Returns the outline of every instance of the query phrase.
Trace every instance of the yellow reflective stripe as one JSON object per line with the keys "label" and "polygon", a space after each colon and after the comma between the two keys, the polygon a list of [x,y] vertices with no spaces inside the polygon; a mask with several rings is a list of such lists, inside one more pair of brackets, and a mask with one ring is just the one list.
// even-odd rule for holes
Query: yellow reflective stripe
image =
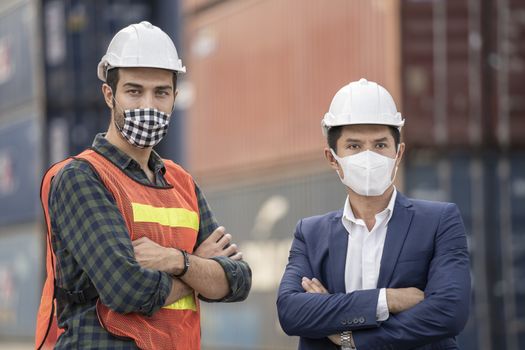
{"label": "yellow reflective stripe", "polygon": [[199,227],[199,220],[198,215],[196,212],[183,208],[172,208],[154,207],[149,205],[136,203],[132,203],[133,217],[134,215],[134,222],[149,222],[171,227],[185,227],[194,229],[198,231]]}
{"label": "yellow reflective stripe", "polygon": [[190,294],[178,300],[172,304],[169,305],[162,308],[168,309],[179,310],[190,310],[197,311],[196,305],[193,294]]}

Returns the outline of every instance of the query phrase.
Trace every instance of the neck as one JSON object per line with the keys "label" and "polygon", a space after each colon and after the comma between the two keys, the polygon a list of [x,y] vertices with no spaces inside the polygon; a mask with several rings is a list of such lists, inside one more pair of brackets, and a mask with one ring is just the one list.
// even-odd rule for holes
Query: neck
{"label": "neck", "polygon": [[349,188],[347,190],[348,195],[352,210],[356,218],[362,219],[366,221],[369,220],[375,220],[375,215],[381,212],[387,207],[392,195],[394,190],[394,186],[392,184],[382,195],[378,196],[363,196],[356,193]]}
{"label": "neck", "polygon": [[138,163],[145,172],[149,171],[148,164],[152,149],[152,147],[143,148],[139,148],[132,145],[128,142],[123,137],[117,129],[113,122],[111,122],[105,137],[109,142],[128,155]]}

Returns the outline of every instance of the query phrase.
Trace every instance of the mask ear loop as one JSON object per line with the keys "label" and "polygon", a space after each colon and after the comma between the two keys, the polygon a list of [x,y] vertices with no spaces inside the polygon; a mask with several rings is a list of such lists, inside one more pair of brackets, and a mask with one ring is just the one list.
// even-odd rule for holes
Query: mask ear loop
{"label": "mask ear loop", "polygon": [[[332,148],[330,148],[330,151],[332,155],[338,164],[339,164],[340,170],[343,174],[343,176],[345,175],[342,163],[342,158],[338,156]],[[342,180],[345,177],[341,177],[341,174],[340,176],[339,171],[336,171],[340,179]]]}
{"label": "mask ear loop", "polygon": [[[398,169],[400,167],[397,165],[395,165],[394,174],[389,185],[389,186],[393,184],[396,178]],[[399,144],[397,147],[396,154],[396,158],[395,156],[394,161],[398,161],[397,160],[399,156],[399,152],[400,146]]]}

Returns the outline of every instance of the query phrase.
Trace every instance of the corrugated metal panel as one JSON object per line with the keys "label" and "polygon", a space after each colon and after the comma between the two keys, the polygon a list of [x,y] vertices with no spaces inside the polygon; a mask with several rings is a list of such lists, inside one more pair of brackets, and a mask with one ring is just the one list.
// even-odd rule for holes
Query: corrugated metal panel
{"label": "corrugated metal panel", "polygon": [[40,297],[41,286],[40,279],[35,277],[35,272],[43,259],[41,254],[44,250],[41,245],[39,224],[4,227],[0,236],[0,338],[17,337],[33,337],[36,319],[36,314]]}
{"label": "corrugated metal panel", "polygon": [[483,1],[466,0],[448,1],[426,1],[404,0],[402,4],[402,67],[404,80],[403,93],[404,112],[407,117],[405,132],[406,139],[414,146],[434,146],[464,148],[471,146],[482,147],[487,146],[507,149],[512,146],[523,147],[525,143],[525,88],[522,82],[525,78],[525,51],[522,44],[525,36],[525,2],[512,0],[497,1],[493,0]]}
{"label": "corrugated metal panel", "polygon": [[36,120],[36,116],[17,115],[20,120],[11,124],[0,127],[0,226],[20,222],[36,220],[40,213],[39,192],[40,178],[40,168],[39,149],[41,140],[40,135],[41,131]]}
{"label": "corrugated metal panel", "polygon": [[320,128],[320,122],[335,92],[346,83],[364,76],[383,84],[399,97],[397,1],[353,1],[339,0],[326,2],[269,0],[265,1],[229,1],[200,14],[186,19],[188,76],[195,88],[195,101],[188,114],[188,157],[191,169],[197,176],[206,175],[207,179],[220,174],[227,174],[225,181],[230,181],[232,175],[245,171],[254,171],[277,163],[285,165],[293,161],[311,161],[320,163],[324,141]]}
{"label": "corrugated metal panel", "polygon": [[490,322],[483,315],[488,315],[486,289],[484,282],[486,271],[484,266],[485,256],[483,232],[479,232],[476,220],[480,214],[479,209],[475,206],[483,200],[477,197],[480,183],[474,180],[481,169],[477,165],[479,158],[470,156],[467,152],[448,155],[442,155],[438,153],[425,151],[411,151],[405,159],[405,179],[406,193],[411,197],[421,199],[453,202],[457,204],[460,209],[468,235],[471,254],[472,273],[476,286],[474,290],[474,303],[468,323],[458,339],[462,349],[471,350],[483,349],[479,344],[479,335],[485,324],[490,332]]}
{"label": "corrugated metal panel", "polygon": [[488,42],[488,64],[491,73],[490,80],[494,87],[490,100],[493,104],[491,119],[491,135],[498,145],[504,148],[511,146],[525,146],[525,105],[524,101],[525,89],[523,82],[525,78],[525,51],[523,43],[525,39],[525,5],[524,1],[508,0],[491,2],[490,23],[493,37]]}
{"label": "corrugated metal panel", "polygon": [[511,152],[507,154],[493,153],[442,153],[423,151],[407,153],[405,175],[407,193],[411,196],[424,199],[451,201],[457,203],[461,211],[468,234],[471,252],[473,280],[475,284],[471,317],[466,328],[459,337],[462,349],[522,349],[525,345],[525,260],[525,154],[521,152]]}
{"label": "corrugated metal panel", "polygon": [[0,114],[5,113],[15,108],[33,103],[37,96],[37,81],[35,67],[35,58],[37,57],[36,46],[36,41],[33,35],[33,31],[36,25],[34,21],[35,16],[33,3],[29,1],[11,1],[12,4],[0,13]]}
{"label": "corrugated metal panel", "polygon": [[204,188],[208,200],[220,224],[225,226],[232,235],[252,268],[253,276],[252,290],[248,299],[239,306],[202,303],[203,311],[202,323],[203,347],[210,349],[272,349],[296,349],[298,338],[286,336],[280,328],[275,305],[276,291],[287,261],[293,233],[297,221],[301,218],[324,213],[341,208],[346,197],[345,190],[334,171],[289,179],[283,179],[272,182],[241,186],[213,191],[208,191]]}
{"label": "corrugated metal panel", "polygon": [[469,114],[471,87],[469,83],[469,7],[468,0],[448,1],[413,1],[407,0],[402,2],[402,66],[404,82],[403,91],[403,111],[407,119],[405,130],[405,137],[412,146],[442,145],[463,146],[471,143]]}
{"label": "corrugated metal panel", "polygon": [[46,88],[47,118],[50,125],[55,118],[65,118],[71,132],[67,154],[76,154],[89,146],[96,132],[106,131],[110,114],[103,99],[100,89],[101,83],[96,74],[97,64],[105,52],[112,37],[119,30],[129,24],[151,19],[151,4],[144,0],[125,0],[113,1],[109,0],[83,1],[47,0],[43,2],[44,38],[46,78]]}

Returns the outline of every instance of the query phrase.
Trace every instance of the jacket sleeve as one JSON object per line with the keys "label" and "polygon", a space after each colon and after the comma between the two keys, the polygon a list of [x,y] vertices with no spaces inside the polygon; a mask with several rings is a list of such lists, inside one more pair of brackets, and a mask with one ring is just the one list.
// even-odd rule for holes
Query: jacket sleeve
{"label": "jacket sleeve", "polygon": [[404,312],[389,317],[379,328],[354,332],[353,336],[357,348],[361,350],[374,349],[406,349],[436,342],[442,339],[456,336],[464,327],[468,318],[470,302],[470,292],[471,284],[469,270],[469,258],[465,230],[458,208],[453,204],[447,204],[443,209],[437,231],[434,253],[428,273],[428,280],[425,290],[425,299],[414,307]]}
{"label": "jacket sleeve", "polygon": [[[248,296],[251,288],[251,283],[252,273],[249,264],[242,260],[238,261],[225,257],[213,257],[211,259],[219,263],[225,273],[229,286],[229,293],[223,298],[216,300],[208,299],[199,294],[199,299],[208,302],[237,302],[245,300]],[[204,241],[208,238],[211,233],[219,226],[210,208],[204,195],[196,183],[195,190],[198,202],[200,225],[195,249]]]}
{"label": "jacket sleeve", "polygon": [[[133,249],[125,223],[112,195],[104,186],[92,169],[85,162],[72,161],[53,179],[49,202],[51,222],[55,239],[60,240],[66,251],[56,252],[58,260],[62,254],[71,254],[79,268],[88,276],[98,292],[101,302],[113,310],[120,313],[138,312],[149,316],[162,307],[171,289],[171,278],[165,273],[143,268],[135,260]],[[77,278],[59,278],[64,289],[73,290],[78,289]]]}
{"label": "jacket sleeve", "polygon": [[[300,221],[296,228],[289,257],[289,261],[281,281],[278,293],[277,308],[279,319],[283,330],[289,335],[311,338],[321,338],[347,330],[356,330],[366,328],[373,328],[379,325],[376,319],[376,313],[379,289],[353,291],[352,293],[320,294],[306,293],[301,285],[301,281],[303,277],[313,278],[313,274],[302,229],[302,221]],[[313,250],[317,247],[308,247]]]}

